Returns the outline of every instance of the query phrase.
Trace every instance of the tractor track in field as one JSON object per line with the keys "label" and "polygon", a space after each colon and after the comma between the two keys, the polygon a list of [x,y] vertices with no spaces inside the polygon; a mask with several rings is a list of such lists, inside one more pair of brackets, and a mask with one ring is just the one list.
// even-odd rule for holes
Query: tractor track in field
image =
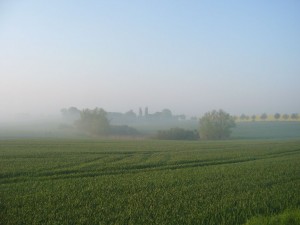
{"label": "tractor track in field", "polygon": [[[0,184],[23,182],[32,179],[39,179],[43,180],[60,179],[92,177],[110,175],[114,175],[134,173],[167,170],[172,170],[197,167],[201,167],[222,165],[235,164],[261,160],[271,159],[280,157],[289,156],[300,154],[300,149],[293,149],[293,150],[277,152],[272,152],[268,154],[257,156],[232,159],[221,158],[207,159],[184,160],[172,162],[170,162],[171,156],[169,152],[150,152],[142,152],[104,153],[102,152],[98,154],[101,156],[79,162],[69,164],[55,167],[50,169],[34,172],[28,172],[8,173],[0,174]],[[135,156],[141,156],[140,162],[135,163],[127,162],[123,164],[120,162]],[[151,158],[153,161],[153,157],[158,160],[151,163]],[[97,168],[97,166],[102,164],[104,167]],[[89,170],[83,170],[85,169],[91,169]]]}

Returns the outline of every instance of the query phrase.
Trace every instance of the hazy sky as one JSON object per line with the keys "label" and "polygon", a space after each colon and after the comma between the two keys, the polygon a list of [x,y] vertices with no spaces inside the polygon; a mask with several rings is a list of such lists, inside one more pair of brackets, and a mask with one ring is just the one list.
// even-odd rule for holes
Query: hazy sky
{"label": "hazy sky", "polygon": [[75,106],[79,108],[88,108],[101,107],[109,111],[119,111],[124,112],[130,109],[137,111],[139,107],[148,106],[150,113],[167,107],[175,113],[184,113],[188,115],[199,115],[209,110],[221,108],[233,114],[273,113],[277,112],[284,113],[300,112],[300,0],[294,0],[209,1],[175,0],[128,1],[120,0],[91,1],[57,0],[45,1],[35,0],[0,0],[0,115],[20,113],[58,113],[62,107]]}

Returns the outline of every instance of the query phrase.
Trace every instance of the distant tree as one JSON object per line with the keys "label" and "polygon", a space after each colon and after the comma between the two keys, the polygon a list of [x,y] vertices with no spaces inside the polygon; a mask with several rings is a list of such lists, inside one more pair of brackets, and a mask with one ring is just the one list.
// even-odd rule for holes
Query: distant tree
{"label": "distant tree", "polygon": [[241,114],[240,119],[241,120],[245,120],[247,118],[245,114]]}
{"label": "distant tree", "polygon": [[286,120],[289,119],[289,115],[287,114],[285,114],[281,117]]}
{"label": "distant tree", "polygon": [[106,116],[108,114],[101,108],[96,108],[92,110],[88,109],[86,109],[82,110],[80,114],[80,119],[75,122],[77,123],[75,123],[78,128],[83,130],[91,134],[96,135],[104,135],[109,134],[110,130],[110,125],[108,120]]}
{"label": "distant tree", "polygon": [[162,113],[160,112],[156,112],[148,116],[149,117],[153,120],[156,120],[157,121],[163,118]]}
{"label": "distant tree", "polygon": [[140,107],[139,109],[139,117],[142,117],[143,115],[142,109]]}
{"label": "distant tree", "polygon": [[220,111],[213,110],[213,111],[205,113],[205,115],[204,116],[200,118],[199,125],[200,125],[199,130],[201,140],[202,139],[225,139],[230,137],[231,132],[231,128],[235,127],[235,122],[232,116],[224,111],[222,110],[218,110]]}
{"label": "distant tree", "polygon": [[256,117],[256,115],[252,115],[251,117],[252,121],[255,121]]}
{"label": "distant tree", "polygon": [[71,121],[73,122],[74,121],[80,118],[80,110],[75,107],[68,107],[70,108],[65,108],[61,109],[61,113],[64,120]]}
{"label": "distant tree", "polygon": [[172,128],[168,130],[159,130],[156,136],[157,139],[168,140],[195,140],[199,139],[199,135],[197,131],[198,130],[187,130],[180,128]]}
{"label": "distant tree", "polygon": [[300,116],[296,113],[292,113],[291,115],[291,119],[297,120],[299,117]]}
{"label": "distant tree", "polygon": [[275,113],[274,116],[274,117],[277,121],[279,119],[281,115],[279,113]]}
{"label": "distant tree", "polygon": [[178,120],[185,120],[186,118],[187,117],[183,114],[177,116]]}
{"label": "distant tree", "polygon": [[259,117],[261,118],[259,119],[266,120],[268,116],[266,115],[268,114],[264,113]]}
{"label": "distant tree", "polygon": [[148,117],[149,113],[148,111],[148,107],[145,108],[145,114],[144,112],[145,117]]}
{"label": "distant tree", "polygon": [[130,110],[124,114],[126,115],[124,116],[131,118],[136,118],[137,117],[136,113],[132,110]]}
{"label": "distant tree", "polygon": [[68,110],[69,113],[72,114],[76,114],[80,113],[80,110],[75,107],[69,107]]}
{"label": "distant tree", "polygon": [[115,125],[113,126],[111,126],[110,130],[110,134],[113,135],[125,135],[129,136],[133,135],[137,135],[140,133],[134,128],[130,127],[126,125],[118,125],[120,126]]}
{"label": "distant tree", "polygon": [[190,119],[190,120],[195,121],[197,121],[198,120],[196,116],[192,116]]}
{"label": "distant tree", "polygon": [[136,121],[137,117],[136,113],[132,110],[131,110],[127,111],[127,112],[123,114],[121,122],[122,120],[123,124],[126,124],[131,123],[135,121]]}
{"label": "distant tree", "polygon": [[249,120],[250,117],[244,114],[243,113],[240,117],[240,120]]}
{"label": "distant tree", "polygon": [[172,114],[171,110],[167,109],[163,109],[161,113],[161,115],[164,119],[168,119],[172,118]]}

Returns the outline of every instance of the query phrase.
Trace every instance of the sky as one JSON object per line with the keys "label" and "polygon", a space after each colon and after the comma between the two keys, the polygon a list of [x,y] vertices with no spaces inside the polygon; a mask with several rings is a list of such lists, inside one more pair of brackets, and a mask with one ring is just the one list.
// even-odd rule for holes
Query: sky
{"label": "sky", "polygon": [[232,114],[289,113],[300,112],[300,1],[296,0],[209,1],[159,0],[143,1],[127,0],[96,1],[54,0],[48,1],[32,0],[20,1],[0,0],[0,117],[21,113],[38,114],[52,114],[59,113],[60,109],[74,106],[80,109],[100,107],[108,111],[126,112],[131,109],[137,112],[139,107],[148,107],[150,113],[168,108],[175,114],[185,114],[191,116],[197,116],[214,109],[222,109]]}

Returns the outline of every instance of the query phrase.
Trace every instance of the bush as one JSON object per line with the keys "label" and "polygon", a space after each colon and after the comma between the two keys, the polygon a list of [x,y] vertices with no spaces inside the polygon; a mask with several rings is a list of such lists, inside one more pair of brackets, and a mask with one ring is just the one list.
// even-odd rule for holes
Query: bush
{"label": "bush", "polygon": [[156,136],[157,139],[166,140],[195,140],[199,139],[199,135],[197,131],[198,130],[187,130],[180,128],[172,128],[168,130],[159,130]]}
{"label": "bush", "polygon": [[123,126],[111,126],[110,130],[110,134],[113,135],[137,135],[140,133],[134,128],[130,127],[126,125],[121,125]]}

